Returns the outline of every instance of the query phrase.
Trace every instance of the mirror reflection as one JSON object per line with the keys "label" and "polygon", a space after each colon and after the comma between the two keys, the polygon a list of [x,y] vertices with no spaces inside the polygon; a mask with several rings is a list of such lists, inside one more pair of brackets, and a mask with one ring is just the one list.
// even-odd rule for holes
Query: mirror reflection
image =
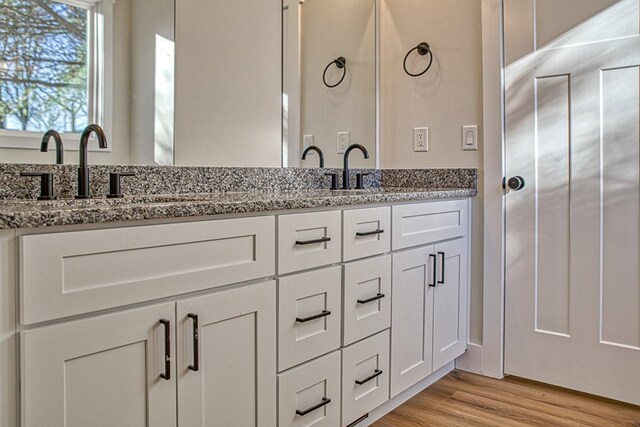
{"label": "mirror reflection", "polygon": [[174,0],[0,0],[0,159],[4,162],[55,163],[55,154],[51,151],[45,154],[39,152],[41,135],[50,128],[61,132],[65,145],[66,163],[77,163],[79,134],[89,123],[99,123],[109,136],[109,150],[96,152],[92,159],[95,163],[172,165],[174,146],[174,26]]}
{"label": "mirror reflection", "polygon": [[376,121],[376,5],[374,0],[284,0],[283,15],[283,165],[288,166],[317,167],[320,163],[320,154],[314,150],[308,150],[304,160],[300,160],[307,146],[316,146],[323,152],[325,167],[342,167],[343,152],[350,144],[361,144],[372,154],[367,161],[361,156],[351,156],[351,164],[355,167],[375,167]]}

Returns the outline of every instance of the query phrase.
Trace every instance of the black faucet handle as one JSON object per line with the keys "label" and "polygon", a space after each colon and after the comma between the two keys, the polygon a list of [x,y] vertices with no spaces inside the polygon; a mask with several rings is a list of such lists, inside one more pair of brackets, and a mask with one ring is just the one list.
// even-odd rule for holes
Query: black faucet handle
{"label": "black faucet handle", "polygon": [[357,173],[356,176],[356,189],[364,189],[364,177],[369,175],[369,173]]}
{"label": "black faucet handle", "polygon": [[123,196],[121,189],[121,177],[126,177],[135,176],[135,173],[131,172],[124,172],[120,173],[110,173],[110,191],[106,198],[122,198]]}
{"label": "black faucet handle", "polygon": [[330,176],[331,178],[331,190],[337,190],[339,189],[338,182],[338,173],[332,172],[330,173],[325,173],[325,176]]}
{"label": "black faucet handle", "polygon": [[23,177],[40,177],[40,184],[41,188],[40,192],[40,196],[37,197],[37,200],[56,200],[56,196],[54,196],[53,183],[53,174],[49,172],[22,172],[20,175]]}

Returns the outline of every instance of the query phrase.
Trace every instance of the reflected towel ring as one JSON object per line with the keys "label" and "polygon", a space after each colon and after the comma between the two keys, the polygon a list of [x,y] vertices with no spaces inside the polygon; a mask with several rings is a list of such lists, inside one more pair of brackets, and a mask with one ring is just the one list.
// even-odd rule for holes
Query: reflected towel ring
{"label": "reflected towel ring", "polygon": [[[343,57],[339,57],[328,64],[324,70],[323,75],[323,81],[325,85],[329,88],[334,88],[342,83],[346,76],[346,59]],[[334,85],[330,85],[327,83],[326,76],[328,70],[334,63],[338,69],[343,69],[343,74],[340,80]]]}
{"label": "reflected towel ring", "polygon": [[[433,55],[430,48],[429,44],[425,42],[421,42],[420,44],[409,51],[406,55],[403,62],[404,71],[410,76],[414,77],[418,77],[424,74],[431,68],[433,60]],[[415,50],[422,56],[429,54],[429,62],[427,68],[423,71],[419,73],[415,74],[408,71],[407,66],[407,60],[410,54]]]}

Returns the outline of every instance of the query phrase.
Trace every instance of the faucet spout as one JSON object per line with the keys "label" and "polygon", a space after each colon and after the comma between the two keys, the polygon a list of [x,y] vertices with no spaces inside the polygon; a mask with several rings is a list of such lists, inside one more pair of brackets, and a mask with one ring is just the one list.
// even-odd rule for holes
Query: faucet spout
{"label": "faucet spout", "polygon": [[64,154],[63,141],[59,133],[52,129],[46,132],[43,136],[41,143],[40,152],[48,152],[48,144],[51,138],[55,139],[56,149],[56,164],[62,165],[64,161]]}
{"label": "faucet spout", "polygon": [[345,190],[350,190],[350,174],[348,161],[350,153],[355,149],[359,149],[363,154],[365,159],[369,159],[369,154],[367,150],[363,145],[359,144],[351,144],[346,150],[344,154],[343,167],[343,184],[342,188]]}
{"label": "faucet spout", "polygon": [[324,155],[321,149],[318,147],[314,145],[310,145],[304,150],[301,158],[302,160],[306,160],[306,155],[307,157],[308,152],[313,151],[317,152],[319,156],[319,166],[320,168],[324,168]]}
{"label": "faucet spout", "polygon": [[78,178],[78,194],[75,199],[85,199],[90,197],[90,184],[88,162],[87,163],[88,153],[88,145],[89,139],[92,133],[95,133],[98,142],[99,148],[104,149],[108,148],[106,135],[103,129],[99,126],[95,124],[89,124],[84,130],[81,135],[79,146],[80,155],[79,159]]}

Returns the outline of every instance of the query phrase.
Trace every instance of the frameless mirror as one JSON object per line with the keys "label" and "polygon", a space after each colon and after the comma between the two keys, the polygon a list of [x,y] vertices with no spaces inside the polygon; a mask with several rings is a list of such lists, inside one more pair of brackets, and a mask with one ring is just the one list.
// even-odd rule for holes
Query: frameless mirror
{"label": "frameless mirror", "polygon": [[314,145],[320,148],[324,155],[326,167],[341,167],[344,145],[359,143],[367,148],[371,157],[366,161],[359,153],[353,153],[349,163],[355,167],[375,167],[376,141],[376,0],[283,0],[283,166],[316,167],[319,163],[319,155],[311,150],[304,161],[300,157],[307,146]]}
{"label": "frameless mirror", "polygon": [[110,138],[109,151],[99,150],[91,155],[92,163],[172,165],[174,148],[174,59],[174,0],[0,0],[0,160],[4,162],[53,163],[53,150],[47,155],[39,153],[40,139],[46,130],[55,129],[62,133],[68,163],[76,162],[79,134],[88,123],[99,123]]}

